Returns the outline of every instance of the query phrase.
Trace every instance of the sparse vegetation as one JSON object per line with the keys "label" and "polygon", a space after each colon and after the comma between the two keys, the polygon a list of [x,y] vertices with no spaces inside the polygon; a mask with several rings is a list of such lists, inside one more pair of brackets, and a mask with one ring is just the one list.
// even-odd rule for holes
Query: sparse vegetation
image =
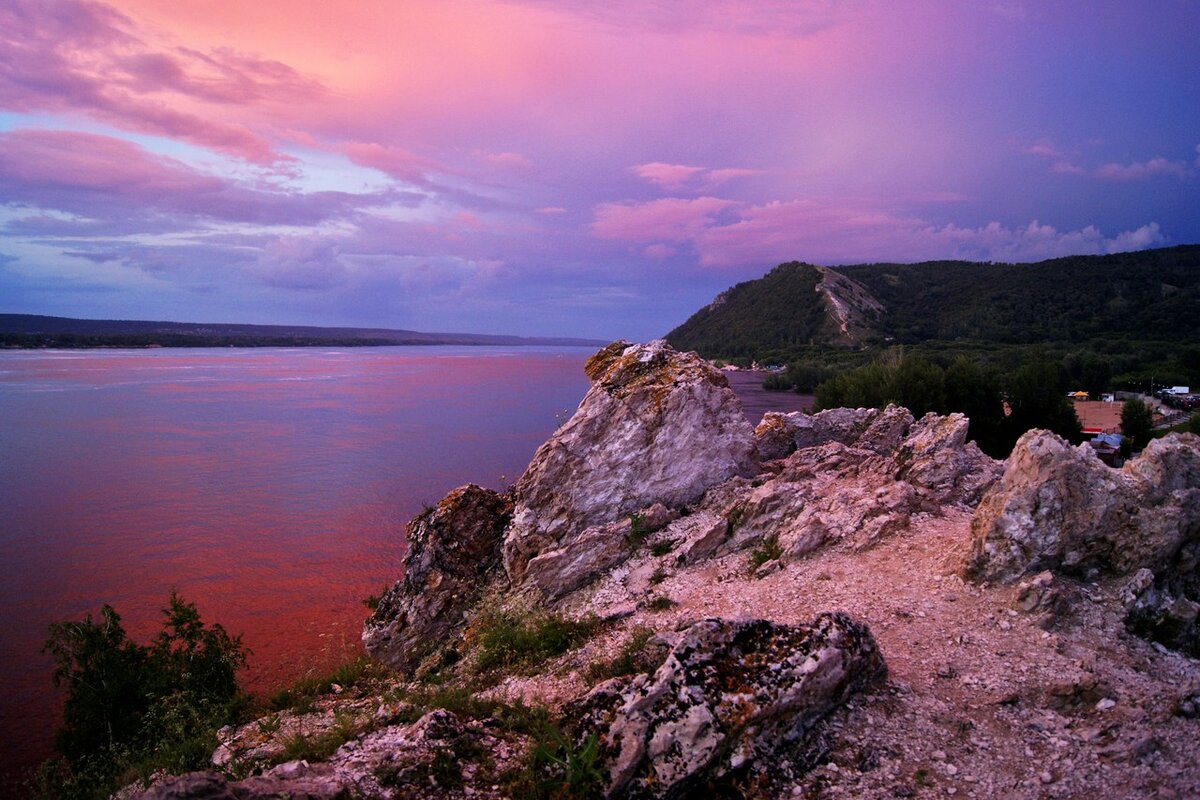
{"label": "sparse vegetation", "polygon": [[649,600],[646,604],[647,609],[654,612],[665,611],[677,604],[667,595],[657,595]]}
{"label": "sparse vegetation", "polygon": [[599,760],[599,736],[593,732],[579,746],[568,736],[552,725],[545,725],[534,737],[525,768],[521,773],[512,777],[509,788],[513,797],[527,797],[533,800],[586,800],[600,796],[604,779]]}
{"label": "sparse vegetation", "polygon": [[652,543],[649,549],[652,556],[659,557],[663,556],[672,551],[675,545],[675,541],[671,539],[661,539]]}
{"label": "sparse vegetation", "polygon": [[268,699],[268,707],[274,711],[291,709],[303,712],[311,709],[311,701],[318,696],[330,693],[335,684],[344,688],[350,688],[374,679],[378,679],[387,675],[386,669],[364,654],[353,660],[337,667],[328,673],[303,677],[290,686],[277,692]]}
{"label": "sparse vegetation", "polygon": [[466,634],[467,644],[476,650],[475,668],[480,672],[500,669],[512,671],[526,671],[579,645],[593,634],[599,623],[594,619],[572,620],[543,609],[535,609],[521,605],[502,606],[495,598],[483,602]]}
{"label": "sparse vegetation", "polygon": [[647,626],[640,625],[635,627],[616,654],[612,659],[593,662],[588,669],[586,677],[592,682],[596,682],[614,677],[648,671],[656,667],[648,644],[655,632]]}
{"label": "sparse vegetation", "polygon": [[646,522],[644,515],[640,513],[634,513],[629,516],[630,529],[625,537],[626,544],[633,550],[641,549],[647,538],[653,531]]}
{"label": "sparse vegetation", "polygon": [[284,751],[277,761],[282,762],[300,759],[312,761],[326,760],[336,752],[340,746],[369,728],[369,723],[357,720],[352,714],[340,710],[334,712],[334,724],[329,728],[319,733],[308,735],[301,732],[284,739]]}
{"label": "sparse vegetation", "polygon": [[753,571],[764,564],[770,561],[776,560],[782,557],[783,551],[778,541],[777,537],[772,536],[763,539],[758,545],[751,550],[748,560],[751,571]]}
{"label": "sparse vegetation", "polygon": [[650,585],[656,585],[664,581],[668,577],[668,573],[660,565],[650,577]]}

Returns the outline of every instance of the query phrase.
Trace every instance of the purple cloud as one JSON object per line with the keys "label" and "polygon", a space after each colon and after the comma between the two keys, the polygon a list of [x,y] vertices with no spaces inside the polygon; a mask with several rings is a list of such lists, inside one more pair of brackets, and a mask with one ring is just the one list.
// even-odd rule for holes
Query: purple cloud
{"label": "purple cloud", "polygon": [[265,138],[239,123],[215,121],[212,116],[180,107],[190,103],[247,106],[268,98],[275,102],[317,100],[322,92],[320,84],[279,62],[224,50],[206,53],[186,48],[160,48],[146,41],[129,18],[104,4],[82,0],[12,0],[0,7],[0,105],[9,109],[83,112],[125,129],[174,137],[260,164],[270,164],[290,160],[275,151]]}
{"label": "purple cloud", "polygon": [[1096,173],[1098,177],[1113,180],[1131,181],[1144,180],[1161,175],[1171,175],[1181,178],[1192,176],[1192,173],[1185,161],[1173,161],[1159,156],[1144,162],[1135,162],[1124,164],[1114,162],[1105,164],[1097,168]]}
{"label": "purple cloud", "polygon": [[[163,230],[162,217],[276,225],[312,225],[329,219],[348,216],[365,207],[419,202],[418,196],[391,191],[362,194],[328,191],[306,193],[256,188],[224,178],[206,174],[176,160],[152,154],[125,140],[93,134],[58,130],[22,129],[0,133],[0,201],[14,206],[64,212],[91,221],[112,221],[128,233],[131,227],[146,232]],[[56,226],[43,214],[15,222],[16,231]],[[59,233],[65,233],[72,225],[59,221]]]}

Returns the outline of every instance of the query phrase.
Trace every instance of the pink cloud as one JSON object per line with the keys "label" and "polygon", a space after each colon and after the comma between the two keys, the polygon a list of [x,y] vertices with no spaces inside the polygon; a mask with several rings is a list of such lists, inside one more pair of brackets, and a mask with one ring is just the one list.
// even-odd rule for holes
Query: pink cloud
{"label": "pink cloud", "polygon": [[676,190],[680,188],[695,175],[706,171],[705,168],[678,164],[670,164],[659,162],[652,162],[635,166],[631,168],[634,173],[645,180],[670,190]]}
{"label": "pink cloud", "polygon": [[768,174],[765,170],[742,168],[730,168],[710,169],[705,167],[652,162],[635,166],[630,169],[638,176],[667,190],[678,191],[691,182],[697,183],[708,189],[738,178]]}
{"label": "pink cloud", "polygon": [[1160,156],[1145,162],[1134,162],[1126,164],[1116,163],[1107,163],[1096,169],[1096,176],[1107,179],[1129,181],[1143,180],[1160,175],[1173,175],[1180,178],[1190,176],[1191,172],[1186,163],[1182,161],[1172,161]]}
{"label": "pink cloud", "polygon": [[417,184],[424,184],[427,180],[427,173],[435,168],[432,163],[398,146],[387,146],[376,143],[349,142],[340,146],[339,150],[349,158],[353,163],[379,170],[399,180]]}
{"label": "pink cloud", "polygon": [[737,178],[758,176],[768,174],[767,170],[744,168],[723,168],[711,170],[706,174],[705,179],[707,185],[711,186],[715,186]]}
{"label": "pink cloud", "polygon": [[677,250],[671,246],[659,243],[648,246],[643,250],[643,254],[650,258],[658,260],[668,258],[676,254]]}
{"label": "pink cloud", "polygon": [[511,152],[491,153],[483,151],[477,151],[477,155],[486,163],[501,170],[513,172],[519,172],[533,169],[533,163],[527,156],[517,153]]}
{"label": "pink cloud", "polygon": [[[83,228],[92,234],[101,233],[94,225],[114,225],[119,229],[159,230],[162,216],[176,217],[184,228],[190,219],[251,222],[262,224],[311,224],[352,213],[358,208],[406,201],[399,192],[356,195],[340,192],[303,193],[265,190],[201,172],[177,160],[152,154],[125,140],[87,133],[34,129],[21,129],[0,133],[0,203],[68,213],[92,222]],[[77,224],[69,221],[58,226],[63,233]],[[35,223],[46,227],[49,220]]]}
{"label": "pink cloud", "polygon": [[825,2],[797,3],[790,0],[759,0],[751,5],[739,0],[674,0],[668,3],[647,3],[634,0],[612,0],[602,3],[573,0],[509,0],[515,5],[546,7],[621,28],[646,30],[664,33],[683,33],[701,31],[733,32],[745,36],[812,36],[831,28],[844,12],[837,3]]}
{"label": "pink cloud", "polygon": [[242,123],[219,121],[210,108],[317,99],[321,92],[320,84],[279,62],[222,49],[207,52],[150,42],[130,18],[101,3],[76,0],[49,3],[27,0],[13,0],[0,8],[0,105],[12,109],[81,112],[128,130],[166,135],[264,165],[289,160],[275,152],[268,140]]}
{"label": "pink cloud", "polygon": [[1050,170],[1057,174],[1070,174],[1077,175],[1086,173],[1086,169],[1069,161],[1057,161],[1051,165]]}
{"label": "pink cloud", "polygon": [[[708,197],[706,206],[692,206],[678,200],[598,208],[593,230],[596,235],[633,242],[692,244],[703,267],[728,268],[760,267],[795,259],[826,263],[850,263],[862,261],[912,261],[943,258],[1014,261],[1035,260],[1075,254],[1108,253],[1163,245],[1166,240],[1156,222],[1108,238],[1093,225],[1067,232],[1034,221],[1025,226],[1012,228],[993,222],[980,227],[932,224],[919,218],[902,216],[878,209],[802,199],[748,206]],[[735,219],[722,221],[716,213],[729,208]],[[664,257],[666,250],[642,251],[650,258]]]}
{"label": "pink cloud", "polygon": [[706,196],[693,199],[669,198],[642,203],[608,203],[597,206],[591,232],[601,238],[640,242],[685,242],[693,239],[715,224],[718,213],[737,205],[735,201]]}
{"label": "pink cloud", "polygon": [[1025,154],[1054,159],[1061,159],[1064,155],[1062,151],[1050,140],[1046,138],[1041,138],[1021,151]]}

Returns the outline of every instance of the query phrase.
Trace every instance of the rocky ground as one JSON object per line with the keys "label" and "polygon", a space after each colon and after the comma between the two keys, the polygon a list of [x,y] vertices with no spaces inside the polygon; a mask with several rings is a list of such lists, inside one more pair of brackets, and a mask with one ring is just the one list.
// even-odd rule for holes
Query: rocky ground
{"label": "rocky ground", "polygon": [[[370,652],[395,670],[223,734],[214,772],[163,781],[147,797],[791,797],[1168,798],[1200,796],[1200,635],[1200,438],[1170,436],[1118,472],[1045,432],[1030,432],[1002,465],[966,443],[967,421],[959,415],[914,420],[903,408],[769,415],[751,430],[724,378],[695,357],[654,344],[610,346],[588,364],[593,387],[574,418],[543,446],[513,492],[502,496],[473,486],[457,490],[410,524],[406,575],[384,598],[363,633]],[[487,637],[534,618],[543,640],[521,640],[497,661]],[[550,637],[562,646],[534,657]]]}

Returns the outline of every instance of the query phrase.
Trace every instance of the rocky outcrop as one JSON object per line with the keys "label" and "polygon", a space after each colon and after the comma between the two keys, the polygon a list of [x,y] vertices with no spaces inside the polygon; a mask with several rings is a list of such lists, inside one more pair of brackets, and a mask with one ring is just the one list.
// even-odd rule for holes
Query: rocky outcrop
{"label": "rocky outcrop", "polygon": [[[505,796],[494,783],[493,771],[518,767],[526,746],[524,737],[496,729],[478,720],[465,720],[448,710],[436,709],[423,714],[414,722],[398,724],[386,718],[387,705],[379,710],[381,727],[344,742],[326,761],[291,760],[266,769],[262,774],[236,781],[215,772],[197,772],[169,779],[137,796],[141,800],[278,800],[337,800],[356,797],[397,798],[463,798],[463,785],[474,785],[467,797],[496,798]],[[243,760],[244,765],[260,763]]]}
{"label": "rocky outcrop", "polygon": [[853,695],[883,679],[887,669],[869,630],[843,615],[826,613],[809,625],[788,626],[762,621],[703,620],[688,627],[655,673],[610,680],[591,691],[572,711],[579,739],[598,734],[606,776],[605,796],[633,798],[694,796],[712,783],[730,779],[767,762],[767,757],[798,745],[821,717]]}
{"label": "rocky outcrop", "polygon": [[1174,435],[1152,441],[1141,454],[1118,471],[1106,467],[1086,445],[1075,448],[1048,431],[1031,431],[1018,440],[1001,481],[981,503],[972,522],[972,546],[962,570],[966,578],[1007,582],[1039,569],[1085,578],[1101,575],[1131,575],[1122,592],[1126,627],[1133,633],[1193,655],[1200,655],[1200,438],[1190,434]]}
{"label": "rocky outcrop", "polygon": [[525,568],[525,581],[540,588],[546,597],[554,599],[581,587],[596,576],[626,560],[644,537],[660,529],[680,516],[678,512],[659,503],[649,508],[612,523],[588,527],[576,536],[569,536],[563,545],[541,552],[528,561]]}
{"label": "rocky outcrop", "polygon": [[913,513],[936,510],[952,503],[971,507],[1000,475],[1000,464],[966,441],[968,421],[963,415],[928,415],[916,422],[907,410],[893,405],[885,409],[836,409],[815,414],[767,414],[755,433],[761,451],[770,456],[789,449],[792,455],[768,465],[770,472],[750,482],[736,480],[712,489],[694,517],[676,524],[681,542],[681,564],[733,552],[769,538],[777,542],[788,557],[798,558],[836,541],[862,549],[907,526]]}
{"label": "rocky outcrop", "polygon": [[751,429],[724,375],[693,353],[677,353],[664,340],[640,346],[618,341],[596,354],[586,365],[592,385],[575,414],[538,451],[517,485],[514,518],[504,540],[504,567],[514,584],[527,580],[545,591],[557,592],[558,569],[546,574],[527,570],[531,560],[547,552],[599,547],[613,553],[612,543],[621,537],[620,526],[602,528],[659,503],[672,508],[695,501],[710,487],[736,475],[751,475],[759,469]]}
{"label": "rocky outcrop", "polygon": [[445,644],[462,625],[464,614],[475,605],[492,577],[499,572],[503,532],[511,516],[511,498],[472,484],[451,491],[440,503],[412,520],[406,528],[408,547],[404,577],[385,593],[363,629],[363,642],[369,654],[400,671],[411,671],[429,654]]}
{"label": "rocky outcrop", "polygon": [[1053,433],[1036,429],[1020,437],[1000,481],[980,503],[972,523],[972,546],[963,568],[964,576],[976,580],[1010,581],[1028,573],[1047,569],[1072,575],[1127,574],[1143,567],[1157,573],[1169,569],[1186,545],[1200,538],[1200,438],[1190,434],[1169,436],[1152,442],[1141,455],[1117,471],[1105,466],[1088,446],[1073,447]]}

